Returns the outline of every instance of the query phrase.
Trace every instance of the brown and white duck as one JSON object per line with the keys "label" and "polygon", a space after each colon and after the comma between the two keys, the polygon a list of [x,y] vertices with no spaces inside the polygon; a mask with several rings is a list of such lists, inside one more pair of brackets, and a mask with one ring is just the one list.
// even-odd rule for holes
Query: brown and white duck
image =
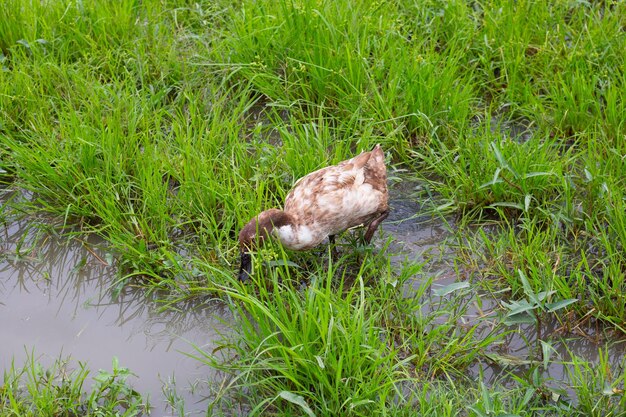
{"label": "brown and white duck", "polygon": [[353,227],[368,226],[363,240],[368,244],[380,223],[386,218],[389,212],[386,169],[383,152],[379,144],[372,151],[366,152],[336,165],[323,168],[300,178],[286,197],[284,210],[270,209],[260,213],[244,226],[239,235],[241,262],[239,277],[241,281],[247,280],[251,273],[251,251],[271,235],[278,239],[284,247],[294,250],[307,250],[319,245],[327,236],[332,244],[335,235]]}

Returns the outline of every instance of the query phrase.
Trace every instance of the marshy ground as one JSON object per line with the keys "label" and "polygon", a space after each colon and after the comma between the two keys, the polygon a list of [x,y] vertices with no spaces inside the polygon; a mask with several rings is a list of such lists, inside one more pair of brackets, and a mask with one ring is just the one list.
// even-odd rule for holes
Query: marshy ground
{"label": "marshy ground", "polygon": [[[148,415],[147,395],[157,415],[453,416],[625,416],[626,267],[626,96],[626,7],[622,2],[454,1],[240,1],[131,0],[90,2],[7,0],[0,21],[0,163],[2,236],[0,314],[10,322],[3,333],[0,415]],[[326,245],[307,253],[289,253],[272,244],[255,254],[254,284],[237,283],[237,231],[257,212],[280,205],[296,178],[370,148],[379,142],[387,153],[393,210],[371,248],[347,233],[339,242],[340,259],[332,263]],[[141,362],[127,359],[137,336],[164,369],[184,357],[189,369],[204,369],[191,381],[168,385],[161,399]],[[62,334],[128,340],[106,349],[65,350]],[[43,304],[52,307],[57,325],[15,323]],[[177,325],[173,338],[152,343],[141,328],[167,330]],[[94,327],[80,327],[80,313],[93,318]]]}

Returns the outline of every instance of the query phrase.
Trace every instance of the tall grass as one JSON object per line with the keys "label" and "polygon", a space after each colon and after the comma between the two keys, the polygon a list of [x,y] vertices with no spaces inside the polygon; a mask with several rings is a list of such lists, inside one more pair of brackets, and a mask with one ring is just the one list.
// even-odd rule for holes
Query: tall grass
{"label": "tall grass", "polygon": [[[375,256],[368,265],[364,262],[357,271],[346,267],[350,260],[343,258],[337,266],[329,266],[327,271],[309,277],[310,283],[306,289],[300,288],[299,273],[283,266],[258,270],[254,287],[232,286],[211,289],[230,299],[235,317],[232,330],[236,337],[227,337],[217,349],[224,357],[199,350],[199,359],[232,375],[228,385],[230,391],[253,388],[248,397],[252,415],[291,415],[296,412],[311,415],[402,415],[415,407],[413,391],[417,376],[462,375],[462,369],[482,353],[495,337],[479,335],[472,328],[465,332],[454,330],[453,325],[465,311],[462,307],[453,312],[451,303],[443,308],[426,312],[420,311],[428,282],[417,290],[422,296],[404,297],[396,291],[408,284],[408,279],[419,269],[420,265],[407,265],[399,277],[394,274],[381,255]],[[376,264],[379,281],[365,284],[364,277],[369,275],[367,269]],[[339,270],[343,271],[339,280],[335,279]],[[283,264],[288,264],[282,253]]]}
{"label": "tall grass", "polygon": [[[272,2],[244,2],[243,9],[233,20],[235,35],[226,45],[229,49],[228,62],[240,76],[249,80],[259,92],[280,103],[302,103],[307,109],[323,105],[327,113],[341,118],[356,118],[359,122],[355,128],[362,129],[373,121],[386,147],[406,156],[406,147],[427,140],[438,124],[448,131],[464,127],[471,116],[473,86],[472,73],[463,66],[464,51],[456,48],[466,41],[460,35],[450,40],[451,46],[444,53],[431,37],[421,37],[417,30],[422,30],[402,4],[354,2],[339,5],[332,2],[295,2],[281,1],[276,8]],[[407,137],[397,135],[397,129],[407,130],[415,135]],[[434,31],[440,30],[435,22],[424,22]]]}

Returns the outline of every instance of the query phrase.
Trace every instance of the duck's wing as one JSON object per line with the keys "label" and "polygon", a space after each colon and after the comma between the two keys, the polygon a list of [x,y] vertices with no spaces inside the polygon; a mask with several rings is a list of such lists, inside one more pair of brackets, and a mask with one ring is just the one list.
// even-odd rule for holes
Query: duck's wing
{"label": "duck's wing", "polygon": [[368,183],[371,187],[380,192],[387,193],[387,178],[384,154],[379,144],[372,151],[363,153],[349,160],[343,162],[337,165],[336,182],[345,187],[359,187]]}
{"label": "duck's wing", "polygon": [[320,212],[319,201],[321,197],[335,195],[343,189],[352,185],[355,180],[355,175],[345,171],[338,165],[321,169],[299,179],[286,197],[284,210],[291,213],[301,218],[305,217],[304,221],[316,216],[316,211]]}
{"label": "duck's wing", "polygon": [[355,169],[362,168],[368,162],[370,155],[370,151],[359,155],[354,158],[340,162],[336,165],[323,168],[308,174],[298,179],[287,196],[285,202],[285,210],[287,210],[299,201],[309,201],[322,194],[336,191],[338,189],[352,186],[357,180],[358,173]]}
{"label": "duck's wing", "polygon": [[300,179],[288,195],[285,201],[285,211],[291,213],[305,223],[332,218],[342,219],[340,224],[351,223],[346,217],[354,216],[360,218],[371,211],[375,211],[377,204],[387,206],[386,172],[382,150],[377,146],[373,151],[364,153],[335,165],[318,170]]}

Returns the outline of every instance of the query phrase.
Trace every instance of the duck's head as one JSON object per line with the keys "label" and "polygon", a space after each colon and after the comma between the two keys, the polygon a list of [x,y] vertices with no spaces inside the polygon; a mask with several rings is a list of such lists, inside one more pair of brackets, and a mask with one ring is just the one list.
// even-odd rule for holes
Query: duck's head
{"label": "duck's head", "polygon": [[246,281],[250,276],[252,271],[251,252],[253,250],[265,241],[272,233],[274,229],[289,223],[291,217],[282,210],[274,209],[270,209],[260,213],[252,219],[244,226],[240,232],[239,237],[240,252],[241,258],[239,275],[238,277],[241,282]]}

